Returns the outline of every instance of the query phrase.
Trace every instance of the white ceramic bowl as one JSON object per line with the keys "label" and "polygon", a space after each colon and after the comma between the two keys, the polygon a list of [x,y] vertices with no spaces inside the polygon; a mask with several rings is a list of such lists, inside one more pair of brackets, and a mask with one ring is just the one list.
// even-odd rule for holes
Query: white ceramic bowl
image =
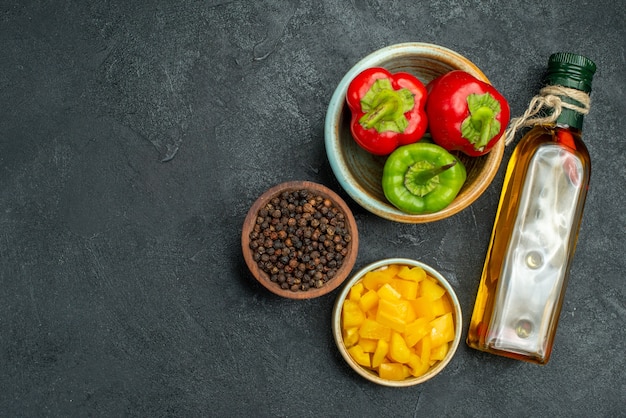
{"label": "white ceramic bowl", "polygon": [[[404,387],[416,385],[427,381],[441,372],[451,361],[459,345],[462,332],[462,313],[459,301],[451,285],[437,270],[426,264],[415,260],[403,258],[390,258],[375,262],[361,269],[345,283],[335,302],[332,315],[332,331],[335,342],[343,358],[353,370],[366,379],[380,385],[392,387]],[[439,361],[424,374],[417,377],[409,377],[403,380],[387,380],[380,377],[375,372],[360,365],[353,359],[344,343],[342,328],[342,306],[349,293],[351,288],[369,272],[383,268],[390,265],[406,265],[410,267],[418,266],[425,270],[428,275],[436,279],[445,290],[453,307],[453,315],[455,331],[454,339],[450,343],[448,351],[444,359]]]}

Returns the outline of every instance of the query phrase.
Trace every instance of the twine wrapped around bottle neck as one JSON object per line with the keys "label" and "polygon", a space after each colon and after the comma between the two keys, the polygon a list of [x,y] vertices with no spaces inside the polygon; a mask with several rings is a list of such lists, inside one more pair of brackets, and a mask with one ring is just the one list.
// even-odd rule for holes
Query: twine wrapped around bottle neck
{"label": "twine wrapped around bottle neck", "polygon": [[[528,108],[522,116],[511,119],[509,126],[505,133],[505,144],[508,145],[513,141],[516,133],[519,129],[539,124],[547,124],[555,122],[560,115],[563,108],[571,109],[584,115],[588,114],[590,109],[590,98],[588,94],[582,91],[557,85],[552,85],[542,88],[537,96],[533,97]],[[545,107],[553,110],[549,115],[545,116],[537,115]],[[572,99],[581,104],[581,106],[574,105],[563,100],[564,96]]]}

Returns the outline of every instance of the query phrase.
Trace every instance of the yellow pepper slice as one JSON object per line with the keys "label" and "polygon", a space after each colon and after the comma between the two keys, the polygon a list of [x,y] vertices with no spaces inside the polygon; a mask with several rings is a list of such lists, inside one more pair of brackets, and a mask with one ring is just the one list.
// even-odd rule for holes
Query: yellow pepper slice
{"label": "yellow pepper slice", "polygon": [[427,280],[430,279],[428,276],[427,279],[420,282],[420,295],[427,298],[431,300],[435,300],[440,298],[446,293],[445,289],[432,280],[435,279]]}
{"label": "yellow pepper slice", "polygon": [[449,342],[454,339],[454,321],[451,313],[447,313],[435,319],[429,323],[432,328],[430,336],[432,347],[437,347],[441,345]]}
{"label": "yellow pepper slice", "polygon": [[386,283],[381,286],[377,292],[380,299],[383,299],[391,301],[395,301],[400,300],[402,296],[397,290],[392,287],[390,283]]}
{"label": "yellow pepper slice", "polygon": [[360,299],[359,302],[360,309],[364,312],[367,312],[376,307],[378,303],[379,299],[378,293],[374,290],[369,290],[363,294]]}
{"label": "yellow pepper slice", "polygon": [[384,379],[397,381],[405,379],[408,374],[408,369],[405,365],[398,363],[381,363],[378,369],[380,377]]}
{"label": "yellow pepper slice", "polygon": [[366,318],[361,325],[359,329],[359,334],[361,338],[376,339],[381,339],[389,341],[391,336],[391,328],[383,325],[372,319]]}
{"label": "yellow pepper slice", "polygon": [[362,366],[370,368],[371,366],[370,355],[367,353],[365,353],[360,345],[355,345],[355,346],[348,348],[348,352],[355,361]]}
{"label": "yellow pepper slice", "polygon": [[358,303],[350,299],[346,299],[343,304],[342,315],[342,325],[344,329],[361,325],[361,324],[365,319],[365,314],[361,310]]}
{"label": "yellow pepper slice", "polygon": [[425,270],[420,267],[414,266],[416,267],[403,266],[398,273],[397,276],[404,280],[408,280],[416,282],[419,282],[425,278],[427,274],[426,274]]}
{"label": "yellow pepper slice", "polygon": [[351,288],[348,295],[348,299],[354,301],[359,301],[363,292],[364,288],[363,284],[364,283],[360,282],[351,287]]}
{"label": "yellow pepper slice", "polygon": [[406,325],[404,333],[404,337],[406,342],[409,347],[413,347],[417,342],[427,335],[431,334],[431,327],[427,319],[423,318],[418,318],[412,322]]}
{"label": "yellow pepper slice", "polygon": [[409,309],[409,305],[408,301],[399,299],[392,301],[380,298],[376,317],[376,321],[383,325],[387,326],[399,332],[404,332],[406,324],[406,320]]}
{"label": "yellow pepper slice", "polygon": [[415,281],[401,279],[397,278],[392,281],[391,286],[401,294],[401,296],[407,300],[413,300],[417,298],[419,284]]}
{"label": "yellow pepper slice", "polygon": [[430,357],[431,361],[434,360],[443,360],[448,352],[449,348],[449,344],[445,343],[447,344],[442,344],[435,348],[432,348]]}
{"label": "yellow pepper slice", "polygon": [[389,344],[389,354],[390,359],[398,363],[408,363],[411,353],[404,339],[399,333],[393,332],[391,336],[391,340]]}
{"label": "yellow pepper slice", "polygon": [[389,349],[389,344],[384,339],[379,339],[377,342],[377,347],[373,354],[372,359],[372,367],[377,368],[385,359],[388,353]]}

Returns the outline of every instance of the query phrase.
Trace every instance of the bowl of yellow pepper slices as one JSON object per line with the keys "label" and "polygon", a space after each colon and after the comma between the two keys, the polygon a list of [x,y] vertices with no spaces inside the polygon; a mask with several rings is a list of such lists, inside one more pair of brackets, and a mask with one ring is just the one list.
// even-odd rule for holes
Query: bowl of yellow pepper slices
{"label": "bowl of yellow pepper slices", "polygon": [[333,310],[332,321],[333,336],[341,355],[352,369],[367,380],[381,385],[393,387],[405,387],[425,382],[441,372],[451,360],[460,342],[462,330],[462,314],[459,302],[453,288],[437,270],[419,261],[402,258],[390,258],[373,263],[363,268],[346,283],[337,297]]}

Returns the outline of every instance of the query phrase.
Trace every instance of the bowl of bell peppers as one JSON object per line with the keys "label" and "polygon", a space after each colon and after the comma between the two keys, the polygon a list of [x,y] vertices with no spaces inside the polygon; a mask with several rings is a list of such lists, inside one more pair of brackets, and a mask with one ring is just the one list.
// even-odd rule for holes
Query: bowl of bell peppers
{"label": "bowl of bell peppers", "polygon": [[440,373],[451,361],[460,342],[462,331],[462,314],[459,301],[451,285],[437,270],[426,264],[416,260],[401,258],[390,258],[375,262],[363,268],[348,280],[337,297],[333,310],[332,321],[333,337],[342,356],[347,363],[357,374],[374,383],[392,387],[404,387],[423,383]]}
{"label": "bowl of bell peppers", "polygon": [[[501,164],[505,146],[503,133],[510,117],[508,103],[490,83],[485,74],[467,58],[445,47],[426,43],[402,43],[380,49],[360,60],[343,77],[330,99],[325,122],[325,146],[330,165],[341,186],[355,202],[370,212],[383,218],[404,223],[427,223],[447,218],[468,207],[478,199],[492,182]],[[451,86],[464,95],[463,100],[472,95],[457,116],[450,113],[456,107]],[[461,122],[461,112],[472,108],[476,108],[474,119]],[[472,143],[460,139],[461,133],[471,138]]]}

